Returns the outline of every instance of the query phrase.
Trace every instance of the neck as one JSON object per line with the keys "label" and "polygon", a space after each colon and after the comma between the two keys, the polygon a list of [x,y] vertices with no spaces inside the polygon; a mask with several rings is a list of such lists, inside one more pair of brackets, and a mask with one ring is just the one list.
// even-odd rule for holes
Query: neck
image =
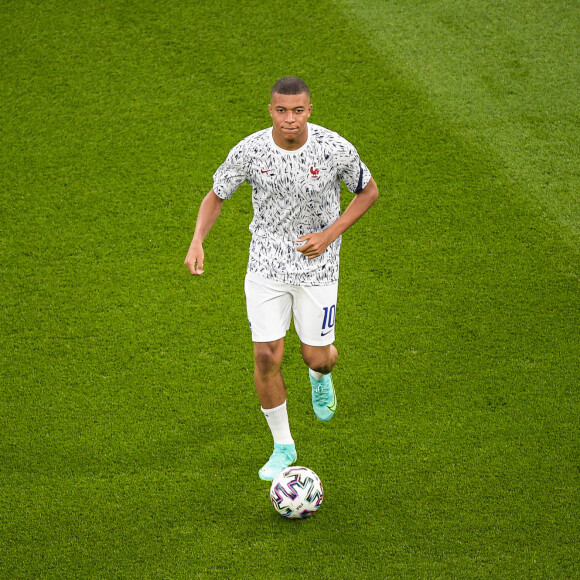
{"label": "neck", "polygon": [[301,148],[306,142],[308,138],[308,126],[306,126],[302,134],[297,139],[293,140],[288,140],[283,137],[274,127],[272,132],[272,136],[274,141],[276,145],[283,149],[290,151],[294,151]]}

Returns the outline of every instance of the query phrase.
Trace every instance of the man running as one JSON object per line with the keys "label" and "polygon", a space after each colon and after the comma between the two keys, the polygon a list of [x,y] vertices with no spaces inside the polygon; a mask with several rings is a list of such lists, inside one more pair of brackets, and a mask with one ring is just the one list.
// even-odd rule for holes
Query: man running
{"label": "man running", "polygon": [[[329,421],[336,410],[337,400],[331,373],[337,361],[338,351],[334,346],[341,235],[371,207],[378,197],[377,185],[353,145],[336,133],[308,121],[312,111],[309,88],[300,78],[286,77],[276,82],[271,91],[269,109],[273,126],[248,136],[235,146],[213,176],[213,187],[201,203],[194,234],[185,262],[192,275],[203,275],[204,253],[202,243],[220,215],[223,201],[230,198],[243,181],[251,184],[254,215],[250,227],[252,235],[245,286],[247,309],[254,345],[254,378],[257,395],[274,440],[274,452],[259,472],[260,479],[271,480],[281,471],[296,461],[297,455],[289,424],[286,400],[286,389],[281,370],[285,338],[292,316],[301,345],[302,358],[309,369],[313,410],[320,421]],[[340,212],[340,181],[355,195],[342,216]]]}

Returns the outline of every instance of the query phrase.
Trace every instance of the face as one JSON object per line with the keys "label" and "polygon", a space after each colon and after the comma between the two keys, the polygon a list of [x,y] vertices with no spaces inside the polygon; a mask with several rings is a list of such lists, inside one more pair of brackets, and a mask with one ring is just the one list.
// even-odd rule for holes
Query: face
{"label": "face", "polygon": [[269,110],[273,123],[273,135],[275,143],[282,148],[291,150],[300,148],[307,141],[307,121],[310,116],[312,109],[312,105],[308,94],[304,93],[297,95],[283,95],[278,93],[274,93],[269,104]]}

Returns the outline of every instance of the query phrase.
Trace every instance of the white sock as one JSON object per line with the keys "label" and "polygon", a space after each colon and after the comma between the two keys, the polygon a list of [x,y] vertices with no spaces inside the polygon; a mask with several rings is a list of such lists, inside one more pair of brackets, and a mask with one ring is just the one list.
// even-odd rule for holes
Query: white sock
{"label": "white sock", "polygon": [[310,370],[309,368],[311,376],[316,380],[319,381],[326,375],[323,373],[319,373],[321,372],[313,371],[311,368]]}
{"label": "white sock", "polygon": [[275,444],[293,444],[294,442],[290,432],[286,401],[281,405],[271,409],[262,409],[272,434]]}

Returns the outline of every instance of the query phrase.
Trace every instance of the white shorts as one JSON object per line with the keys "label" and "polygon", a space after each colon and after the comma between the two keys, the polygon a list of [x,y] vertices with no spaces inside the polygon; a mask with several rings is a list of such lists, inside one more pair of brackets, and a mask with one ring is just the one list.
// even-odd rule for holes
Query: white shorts
{"label": "white shorts", "polygon": [[295,329],[302,343],[311,346],[326,346],[334,343],[335,333],[336,309],[338,285],[305,287],[279,283],[262,277],[253,273],[247,273],[245,280],[245,288],[248,317],[254,342],[271,342],[285,337],[293,315]]}

